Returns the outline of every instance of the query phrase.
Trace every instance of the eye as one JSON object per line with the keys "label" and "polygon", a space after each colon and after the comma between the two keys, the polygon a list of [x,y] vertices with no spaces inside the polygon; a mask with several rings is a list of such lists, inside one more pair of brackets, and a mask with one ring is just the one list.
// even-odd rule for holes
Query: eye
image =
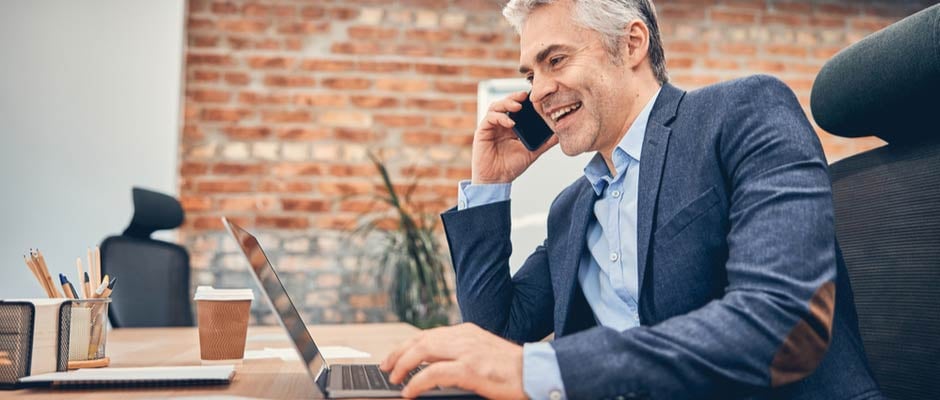
{"label": "eye", "polygon": [[558,55],[553,57],[549,59],[549,62],[551,66],[556,66],[562,62],[565,58],[566,57],[562,55]]}
{"label": "eye", "polygon": [[534,75],[532,74],[527,74],[525,78],[527,82],[531,85],[533,83]]}

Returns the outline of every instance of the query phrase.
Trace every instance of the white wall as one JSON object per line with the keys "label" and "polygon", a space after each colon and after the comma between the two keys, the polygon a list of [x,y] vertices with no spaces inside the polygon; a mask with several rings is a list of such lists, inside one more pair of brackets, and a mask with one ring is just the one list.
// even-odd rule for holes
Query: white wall
{"label": "white wall", "polygon": [[132,216],[131,186],[139,185],[175,195],[184,43],[185,0],[104,0],[84,1],[62,0],[5,0],[0,3],[0,186],[3,194],[0,203],[0,298],[39,296],[43,293],[21,258],[33,246],[42,250],[52,273],[65,272],[73,279],[76,258],[110,234],[120,234]]}

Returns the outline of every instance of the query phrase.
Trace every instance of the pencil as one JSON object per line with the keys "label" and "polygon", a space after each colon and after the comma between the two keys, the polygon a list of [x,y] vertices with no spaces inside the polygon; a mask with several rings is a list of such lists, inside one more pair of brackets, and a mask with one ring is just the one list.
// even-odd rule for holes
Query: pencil
{"label": "pencil", "polygon": [[76,259],[77,277],[77,281],[80,286],[81,286],[84,297],[84,298],[88,298],[88,294],[86,286],[82,284],[83,273],[83,269],[80,256]]}
{"label": "pencil", "polygon": [[35,277],[37,281],[41,286],[44,291],[48,297],[52,297],[52,295],[48,289],[46,285],[46,281],[30,258],[24,255],[24,261],[28,267]]}
{"label": "pencil", "polygon": [[97,285],[97,280],[95,276],[94,260],[93,255],[91,248],[87,248],[87,257],[88,273],[91,279],[92,285]]}
{"label": "pencil", "polygon": [[95,264],[95,270],[96,268],[95,274],[97,281],[94,283],[100,283],[102,279],[101,269],[101,265],[100,250],[98,246],[95,246],[94,250]]}
{"label": "pencil", "polygon": [[100,298],[102,294],[107,287],[107,282],[101,282],[101,283],[98,287],[94,292],[94,298]]}
{"label": "pencil", "polygon": [[110,297],[111,294],[116,281],[116,278],[112,278],[114,279],[110,279],[110,281],[107,286],[107,287],[103,292],[101,298],[106,298]]}
{"label": "pencil", "polygon": [[84,287],[87,294],[85,297],[89,299],[93,297],[93,292],[88,272],[84,272]]}
{"label": "pencil", "polygon": [[59,275],[60,281],[62,288],[65,293],[66,297],[77,300],[78,296],[74,289],[64,274],[60,273]]}
{"label": "pencil", "polygon": [[36,256],[37,260],[42,272],[46,278],[49,286],[54,294],[54,298],[64,298],[65,296],[61,294],[54,283],[48,269],[48,267],[41,252],[37,247],[36,252]]}

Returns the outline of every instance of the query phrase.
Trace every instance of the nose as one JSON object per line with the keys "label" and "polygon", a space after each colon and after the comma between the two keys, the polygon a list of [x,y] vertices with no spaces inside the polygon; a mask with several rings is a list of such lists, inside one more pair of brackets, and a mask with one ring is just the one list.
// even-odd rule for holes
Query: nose
{"label": "nose", "polygon": [[529,96],[530,100],[540,113],[542,110],[541,103],[557,91],[558,86],[554,79],[544,76],[539,77],[535,76],[532,81],[532,89]]}

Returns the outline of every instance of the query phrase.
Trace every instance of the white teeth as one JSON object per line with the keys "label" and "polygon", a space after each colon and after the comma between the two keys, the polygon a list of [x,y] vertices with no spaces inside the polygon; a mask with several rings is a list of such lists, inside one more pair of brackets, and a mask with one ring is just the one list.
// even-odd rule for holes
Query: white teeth
{"label": "white teeth", "polygon": [[577,109],[581,107],[581,103],[578,103],[558,110],[551,114],[550,117],[552,120],[557,122],[561,117],[570,112]]}

